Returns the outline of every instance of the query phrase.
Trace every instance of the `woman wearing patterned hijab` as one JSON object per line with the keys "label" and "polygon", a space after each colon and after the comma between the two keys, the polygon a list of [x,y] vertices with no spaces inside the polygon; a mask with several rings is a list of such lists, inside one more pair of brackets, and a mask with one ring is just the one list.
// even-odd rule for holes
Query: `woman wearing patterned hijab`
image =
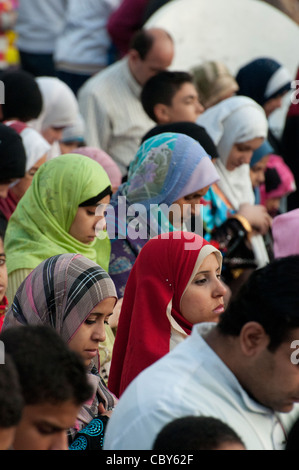
{"label": "woman wearing patterned hijab", "polygon": [[31,325],[42,325],[54,328],[71,349],[77,352],[82,358],[87,368],[89,380],[93,387],[93,399],[82,408],[77,420],[75,428],[69,431],[72,439],[76,436],[73,447],[87,449],[91,445],[99,449],[102,445],[104,430],[107,420],[107,412],[115,407],[115,398],[108,390],[98,372],[99,362],[99,343],[105,340],[105,324],[112,312],[117,300],[114,284],[109,276],[100,266],[88,259],[78,254],[64,254],[52,257],[44,261],[32,271],[19,287],[11,307],[6,314],[2,330],[12,327]]}
{"label": "woman wearing patterned hijab", "polygon": [[[219,177],[210,157],[197,141],[186,135],[177,133],[162,133],[143,142],[130,166],[127,180],[112,197],[111,203],[114,207],[113,221],[111,224],[109,212],[106,217],[108,230],[111,242],[111,260],[109,268],[109,272],[116,286],[119,297],[123,297],[125,287],[130,271],[141,248],[151,238],[159,234],[185,229],[186,220],[183,215],[189,216],[196,210],[196,206],[211,184],[218,181]],[[171,206],[178,210],[172,218]]]}

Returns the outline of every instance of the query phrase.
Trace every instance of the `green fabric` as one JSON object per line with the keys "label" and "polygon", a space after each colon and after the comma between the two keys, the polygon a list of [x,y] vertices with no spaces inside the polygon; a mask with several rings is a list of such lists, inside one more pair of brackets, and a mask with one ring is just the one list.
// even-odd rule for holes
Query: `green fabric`
{"label": "green fabric", "polygon": [[77,212],[79,204],[97,195],[111,185],[108,175],[98,163],[87,157],[75,154],[69,154],[57,157],[43,164],[34,177],[30,187],[18,204],[16,209],[9,221],[5,237],[5,248],[7,259],[7,266],[8,274],[22,268],[33,269],[46,259],[57,254],[68,253],[79,253],[100,265],[103,269],[108,270],[111,247],[108,236],[102,240],[97,238],[90,244],[85,244],[77,240],[68,233]]}

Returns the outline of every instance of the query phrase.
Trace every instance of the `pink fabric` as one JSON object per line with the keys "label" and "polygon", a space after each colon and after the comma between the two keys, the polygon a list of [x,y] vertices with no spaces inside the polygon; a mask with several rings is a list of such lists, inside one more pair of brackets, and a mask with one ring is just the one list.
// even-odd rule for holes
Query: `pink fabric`
{"label": "pink fabric", "polygon": [[265,185],[264,184],[260,186],[261,203],[264,204],[267,199],[274,198],[281,198],[288,195],[296,190],[295,180],[292,172],[288,166],[284,161],[283,158],[277,155],[271,154],[267,164],[267,168],[274,168],[277,172],[281,180],[279,185],[276,189],[266,193]]}
{"label": "pink fabric", "polygon": [[299,209],[295,209],[295,210],[279,215],[273,219],[272,232],[274,243],[274,254],[275,258],[279,258],[299,254],[299,238],[297,235],[299,232]]}
{"label": "pink fabric", "polygon": [[107,173],[111,182],[113,189],[121,185],[122,179],[122,175],[120,170],[118,166],[114,161],[107,153],[102,150],[95,147],[80,147],[71,153],[74,153],[84,155],[89,157],[98,162],[104,169]]}

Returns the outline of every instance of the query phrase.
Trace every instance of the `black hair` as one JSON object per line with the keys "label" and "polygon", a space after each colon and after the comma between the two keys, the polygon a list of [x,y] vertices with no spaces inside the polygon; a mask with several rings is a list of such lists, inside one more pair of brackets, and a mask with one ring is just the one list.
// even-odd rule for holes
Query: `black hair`
{"label": "black hair", "polygon": [[153,445],[153,450],[216,450],[223,443],[233,443],[237,442],[245,447],[241,439],[233,429],[225,423],[218,419],[213,417],[201,416],[185,416],[187,417],[178,418],[164,426],[157,436]]}
{"label": "black hair", "polygon": [[31,326],[27,325],[10,328],[1,332],[0,339],[4,344],[5,350],[12,358],[16,366],[24,400],[26,405],[34,405],[46,403],[57,404],[63,403],[67,401],[72,401],[78,405],[82,404],[88,400],[91,396],[92,391],[88,383],[85,365],[79,356],[68,347],[53,328],[44,326]]}
{"label": "black hair", "polygon": [[299,328],[299,291],[298,287],[299,271],[299,255],[295,255],[282,258],[276,259],[264,267],[256,270],[252,273],[247,281],[232,300],[227,309],[221,316],[217,328],[220,333],[224,335],[238,336],[246,323],[251,321],[258,322],[264,329],[270,340],[268,347],[269,351],[274,351],[278,348],[280,344],[287,340],[291,329]]}
{"label": "black hair", "polygon": [[[152,48],[154,43],[156,39],[154,34],[152,33],[150,29],[149,30],[145,29],[140,29],[136,31],[131,40],[129,48],[137,51],[141,60],[145,60],[148,54]],[[166,30],[165,33],[169,38],[171,41],[172,39],[170,35]]]}
{"label": "black hair", "polygon": [[5,99],[5,103],[2,105],[3,121],[6,121],[10,119],[17,119],[23,122],[27,122],[38,117],[42,111],[43,99],[38,84],[33,75],[26,71],[22,70],[15,70],[4,72],[1,78],[4,85]]}
{"label": "black hair", "polygon": [[157,119],[154,112],[154,108],[156,104],[163,104],[170,106],[173,98],[177,91],[181,88],[184,83],[193,83],[193,78],[188,72],[178,71],[162,71],[148,79],[142,90],[140,98],[143,107],[145,111],[151,119],[157,122]]}
{"label": "black hair", "polygon": [[0,428],[8,429],[15,426],[20,422],[22,414],[24,403],[16,367],[10,355],[4,350],[5,354],[3,364],[0,362]]}

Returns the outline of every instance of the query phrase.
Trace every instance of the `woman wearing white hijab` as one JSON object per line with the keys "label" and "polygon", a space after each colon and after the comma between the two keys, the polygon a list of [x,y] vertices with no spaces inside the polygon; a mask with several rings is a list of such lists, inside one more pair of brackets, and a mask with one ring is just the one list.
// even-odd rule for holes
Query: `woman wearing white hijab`
{"label": "woman wearing white hijab", "polygon": [[242,96],[234,96],[223,101],[205,111],[198,119],[197,123],[205,128],[217,147],[219,158],[214,162],[220,176],[219,180],[210,191],[215,191],[227,200],[232,214],[237,213],[246,218],[250,225],[255,231],[255,236],[250,237],[252,246],[258,266],[264,266],[269,260],[263,239],[259,234],[263,234],[268,231],[271,220],[262,206],[254,205],[255,199],[250,177],[250,162],[254,150],[260,147],[267,136],[268,128],[267,119],[263,108],[250,98]]}
{"label": "woman wearing white hijab", "polygon": [[37,119],[30,122],[30,125],[39,132],[40,132],[52,147],[48,155],[48,159],[55,157],[61,154],[59,143],[61,139],[64,128],[75,125],[78,119],[79,111],[77,100],[71,89],[62,81],[55,77],[37,77],[36,79],[42,95],[43,103],[43,108],[41,113]]}

